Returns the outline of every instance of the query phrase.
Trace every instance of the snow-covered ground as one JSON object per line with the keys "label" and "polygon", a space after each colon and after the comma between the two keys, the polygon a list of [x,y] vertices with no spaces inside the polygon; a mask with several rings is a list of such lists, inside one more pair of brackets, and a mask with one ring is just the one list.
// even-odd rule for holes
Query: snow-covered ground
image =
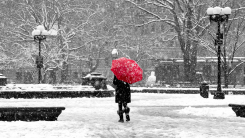
{"label": "snow-covered ground", "polygon": [[131,108],[131,122],[120,123],[116,121],[119,119],[116,113],[117,109],[117,105],[114,101],[114,97],[106,98],[82,98],[46,99],[0,99],[0,107],[11,106],[63,106],[67,108],[62,112],[57,121],[49,121],[25,122],[21,121],[11,122],[0,122],[0,137],[3,138],[111,138],[116,137],[128,138],[132,137],[141,138],[214,138],[240,138],[245,137],[244,129],[245,127],[245,118],[236,117],[235,114],[228,105],[230,103],[245,104],[245,95],[226,95],[225,100],[217,100],[210,96],[210,98],[206,99],[197,94],[165,94],[143,93],[132,93],[132,101],[129,105]]}

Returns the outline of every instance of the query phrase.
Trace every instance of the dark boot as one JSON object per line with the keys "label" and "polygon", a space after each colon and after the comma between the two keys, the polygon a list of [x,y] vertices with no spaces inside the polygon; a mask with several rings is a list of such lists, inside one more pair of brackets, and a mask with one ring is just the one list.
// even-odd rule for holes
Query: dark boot
{"label": "dark boot", "polygon": [[130,121],[130,116],[129,115],[130,109],[131,108],[127,107],[124,109],[124,111],[126,115],[126,121]]}
{"label": "dark boot", "polygon": [[123,115],[123,111],[117,111],[118,114],[120,119],[118,122],[122,122],[123,123],[124,122]]}

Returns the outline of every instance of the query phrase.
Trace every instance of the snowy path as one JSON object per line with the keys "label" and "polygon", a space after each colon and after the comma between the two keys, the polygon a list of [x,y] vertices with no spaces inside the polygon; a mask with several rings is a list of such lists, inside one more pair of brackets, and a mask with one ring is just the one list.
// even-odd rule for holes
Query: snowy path
{"label": "snowy path", "polygon": [[74,138],[85,138],[89,137],[94,138],[114,138],[112,137],[125,138],[131,137],[142,138],[156,138],[161,137],[168,138],[191,138],[195,137],[200,138],[223,138],[234,138],[245,137],[243,130],[245,127],[245,118],[238,118],[228,105],[230,103],[245,103],[245,96],[241,95],[227,95],[225,100],[213,100],[211,95],[209,99],[204,99],[199,94],[147,94],[134,93],[132,96],[132,101],[129,105],[131,108],[131,122],[118,123],[118,115],[116,114],[117,106],[114,102],[114,97],[108,98],[76,98],[72,99],[68,98],[60,99],[0,99],[0,106],[65,106],[67,109],[62,112],[57,121],[53,122],[42,121],[34,122],[24,122],[20,121],[14,122],[0,122],[0,128],[1,138]]}

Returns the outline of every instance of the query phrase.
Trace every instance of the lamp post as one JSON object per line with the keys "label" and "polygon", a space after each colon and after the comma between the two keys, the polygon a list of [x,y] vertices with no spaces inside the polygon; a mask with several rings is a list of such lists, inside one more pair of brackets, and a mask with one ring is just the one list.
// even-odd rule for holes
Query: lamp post
{"label": "lamp post", "polygon": [[221,86],[221,46],[223,43],[223,33],[220,32],[220,25],[223,23],[228,22],[229,16],[231,13],[231,8],[227,7],[223,8],[219,7],[215,7],[213,8],[211,7],[207,9],[207,14],[209,15],[209,19],[211,23],[213,21],[218,23],[218,29],[216,34],[215,45],[217,45],[217,46],[218,66],[217,83],[217,91],[214,95],[214,99],[225,99],[225,95],[222,91]]}
{"label": "lamp post", "polygon": [[38,25],[34,31],[33,29],[32,36],[34,37],[34,41],[39,43],[39,53],[37,57],[36,58],[36,62],[38,70],[38,82],[40,85],[41,81],[41,70],[43,67],[43,57],[41,55],[41,41],[45,40],[47,35],[49,35],[49,33],[46,29],[45,31],[45,27],[43,25],[39,25],[39,27]]}

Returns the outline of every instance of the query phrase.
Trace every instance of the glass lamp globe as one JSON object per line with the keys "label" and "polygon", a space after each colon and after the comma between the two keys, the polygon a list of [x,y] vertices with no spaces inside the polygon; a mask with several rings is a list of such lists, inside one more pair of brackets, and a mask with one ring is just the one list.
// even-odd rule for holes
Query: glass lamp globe
{"label": "glass lamp globe", "polygon": [[213,14],[220,14],[222,10],[222,8],[217,6],[218,7],[214,7]]}
{"label": "glass lamp globe", "polygon": [[36,29],[32,31],[32,36],[40,35],[41,31],[40,33],[40,30],[36,30]]}
{"label": "glass lamp globe", "polygon": [[112,51],[112,55],[118,55],[118,53],[117,49],[113,49]]}
{"label": "glass lamp globe", "polygon": [[49,32],[47,30],[43,30],[42,33],[42,35],[49,35]]}
{"label": "glass lamp globe", "polygon": [[213,10],[215,9],[211,7],[207,9],[207,14],[209,15],[213,15]]}
{"label": "glass lamp globe", "polygon": [[220,15],[224,15],[225,13],[224,12],[224,8],[221,8],[221,10]]}
{"label": "glass lamp globe", "polygon": [[36,27],[36,29],[41,31],[41,32],[45,30],[45,27],[42,25],[40,25]]}
{"label": "glass lamp globe", "polygon": [[231,8],[230,7],[227,7],[223,8],[223,10],[224,14],[229,15],[231,14]]}

